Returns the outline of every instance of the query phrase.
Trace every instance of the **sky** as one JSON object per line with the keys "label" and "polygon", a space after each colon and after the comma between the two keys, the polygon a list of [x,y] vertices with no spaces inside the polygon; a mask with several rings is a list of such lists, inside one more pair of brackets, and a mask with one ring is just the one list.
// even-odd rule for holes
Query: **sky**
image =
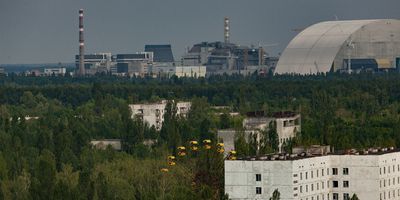
{"label": "sky", "polygon": [[297,33],[291,29],[303,29],[315,23],[337,19],[341,20],[362,19],[382,19],[389,18],[400,19],[400,0],[0,0],[0,64],[65,63],[74,62],[74,55],[78,53],[78,10],[83,7],[85,14],[84,24],[85,28],[85,53],[110,52],[114,54],[121,53],[133,53],[144,50],[144,44],[171,44],[176,61],[184,54],[186,49],[196,43],[204,41],[223,41],[223,17],[228,16],[231,22],[231,42],[242,45],[263,44],[270,55],[278,55]]}

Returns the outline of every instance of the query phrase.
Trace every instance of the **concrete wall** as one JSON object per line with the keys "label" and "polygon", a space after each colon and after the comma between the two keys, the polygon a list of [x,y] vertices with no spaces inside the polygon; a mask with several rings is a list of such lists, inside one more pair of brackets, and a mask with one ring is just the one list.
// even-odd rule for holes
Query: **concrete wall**
{"label": "concrete wall", "polygon": [[[278,189],[281,195],[281,200],[332,200],[335,193],[339,196],[338,200],[344,200],[344,194],[348,194],[350,197],[355,193],[361,200],[400,199],[400,152],[394,152],[381,155],[329,155],[316,157],[298,158],[294,160],[277,160],[273,161],[269,160],[259,160],[253,161],[247,160],[225,161],[225,192],[228,193],[230,199],[236,200],[243,199],[269,199],[275,189]],[[262,194],[256,194],[256,187],[262,187]],[[261,182],[255,179],[256,174],[261,174]],[[338,187],[333,187],[334,180],[338,183]],[[344,181],[348,181],[348,187],[344,187]],[[337,169],[337,174],[333,174],[333,168]],[[348,169],[348,174],[344,174],[344,169]]]}
{"label": "concrete wall", "polygon": [[[137,117],[141,119],[145,122],[149,124],[150,127],[154,125],[157,130],[161,130],[162,124],[164,120],[165,106],[166,108],[167,101],[163,101],[159,103],[149,104],[130,104],[129,106],[131,110],[132,114],[131,118]],[[191,106],[191,102],[179,102],[176,104],[177,110],[177,115],[180,115],[186,118]]]}

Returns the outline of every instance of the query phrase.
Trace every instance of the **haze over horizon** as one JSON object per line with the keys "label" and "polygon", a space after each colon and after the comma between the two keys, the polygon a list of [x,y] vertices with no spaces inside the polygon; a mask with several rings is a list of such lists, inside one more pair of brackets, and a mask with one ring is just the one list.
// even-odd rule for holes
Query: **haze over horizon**
{"label": "haze over horizon", "polygon": [[326,1],[316,0],[299,0],[295,1],[287,0],[274,1],[266,0],[241,1],[237,0],[218,0],[187,1],[171,0],[167,1],[157,0],[141,0],[135,1],[123,0],[117,1],[97,0],[71,1],[51,0],[0,0],[0,64],[12,64],[74,62],[74,55],[78,53],[78,9],[83,8],[85,12],[85,53],[110,52],[114,54],[121,53],[132,53],[144,50],[144,44],[172,44],[176,61],[184,54],[186,48],[203,41],[223,41],[223,17],[228,16],[231,22],[231,41],[240,45],[275,44],[280,45],[265,48],[272,55],[278,55],[296,34],[292,29],[304,28],[317,22],[335,20],[366,19],[400,18],[400,0],[355,0],[351,1],[345,0]]}

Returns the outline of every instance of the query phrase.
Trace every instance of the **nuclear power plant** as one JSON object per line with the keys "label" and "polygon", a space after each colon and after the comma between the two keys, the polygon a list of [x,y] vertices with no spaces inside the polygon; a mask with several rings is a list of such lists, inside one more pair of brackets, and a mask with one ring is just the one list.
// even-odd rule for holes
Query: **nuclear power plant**
{"label": "nuclear power plant", "polygon": [[333,72],[351,73],[400,71],[400,21],[395,19],[365,20],[331,21],[318,23],[303,30],[292,40],[283,52],[281,57],[271,57],[263,47],[277,46],[277,44],[262,44],[246,46],[234,43],[231,37],[231,21],[229,17],[223,17],[223,41],[206,41],[195,44],[185,52],[181,59],[175,60],[171,44],[155,44],[145,45],[144,50],[139,50],[134,53],[113,54],[109,53],[100,53],[84,54],[84,42],[83,9],[79,9],[79,55],[75,55],[76,71],[78,76],[101,74],[111,74],[121,76],[150,76],[154,77],[163,76],[169,77],[174,75],[178,76],[201,77],[212,75],[233,74],[249,75],[254,74],[273,74],[277,75],[288,74],[299,74],[303,75],[314,74],[322,74]]}

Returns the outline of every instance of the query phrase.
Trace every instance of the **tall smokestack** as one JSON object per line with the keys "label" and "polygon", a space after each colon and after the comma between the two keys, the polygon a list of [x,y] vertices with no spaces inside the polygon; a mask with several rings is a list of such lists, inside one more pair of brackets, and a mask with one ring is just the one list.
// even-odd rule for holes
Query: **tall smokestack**
{"label": "tall smokestack", "polygon": [[229,32],[230,30],[229,19],[230,18],[226,17],[224,19],[224,41],[225,43],[229,43],[230,32]]}
{"label": "tall smokestack", "polygon": [[84,60],[84,37],[83,32],[84,34],[83,19],[83,9],[80,9],[79,12],[79,73],[77,73],[81,76],[85,75]]}

